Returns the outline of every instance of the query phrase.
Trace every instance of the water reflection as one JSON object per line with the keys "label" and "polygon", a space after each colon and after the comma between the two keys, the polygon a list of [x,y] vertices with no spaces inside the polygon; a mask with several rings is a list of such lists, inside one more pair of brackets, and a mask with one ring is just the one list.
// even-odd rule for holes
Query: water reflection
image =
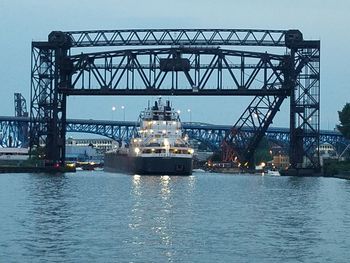
{"label": "water reflection", "polygon": [[[181,177],[164,175],[162,176],[146,176],[134,175],[132,178],[132,198],[133,202],[129,226],[133,233],[133,240],[132,242],[135,247],[134,251],[141,253],[146,253],[151,246],[158,246],[162,260],[172,262],[174,259],[175,252],[173,247],[174,241],[174,217],[177,210],[173,207],[187,205],[178,200],[186,197],[187,202],[191,202],[190,194],[195,186],[195,176]],[[135,252],[135,256],[139,253]]]}
{"label": "water reflection", "polygon": [[324,178],[302,178],[243,176],[212,174],[196,174],[187,177],[149,176],[81,172],[74,175],[57,177],[40,175],[0,176],[0,194],[4,198],[0,199],[0,221],[2,229],[0,237],[0,252],[7,262],[63,262],[212,262],[218,261],[223,262],[343,262],[350,257],[348,234],[350,230],[350,186],[347,181]]}
{"label": "water reflection", "polygon": [[282,185],[279,181],[274,182],[284,191],[281,199],[281,193],[269,192],[269,196],[265,196],[275,204],[275,210],[268,213],[268,217],[276,222],[267,224],[274,227],[269,231],[271,240],[280,240],[281,247],[277,247],[278,254],[282,254],[301,262],[311,255],[314,248],[322,239],[319,232],[320,218],[320,213],[317,214],[319,202],[320,186],[318,178],[310,178],[288,177]]}
{"label": "water reflection", "polygon": [[139,195],[141,177],[140,175],[135,175],[131,178],[133,178],[132,183],[133,183],[133,187],[132,189],[134,194],[135,194]]}
{"label": "water reflection", "polygon": [[[166,175],[160,177],[161,196],[163,200],[167,200],[170,196],[171,192],[170,187],[170,177]],[[168,202],[167,205],[169,205]]]}
{"label": "water reflection", "polygon": [[70,191],[66,191],[66,178],[62,176],[40,175],[32,177],[32,183],[27,186],[28,197],[30,209],[27,210],[27,216],[29,220],[22,223],[27,231],[26,235],[27,237],[24,243],[24,247],[29,255],[41,255],[50,254],[53,258],[57,257],[64,258],[68,255],[69,246],[67,246],[67,233],[71,228],[72,211],[69,202]]}

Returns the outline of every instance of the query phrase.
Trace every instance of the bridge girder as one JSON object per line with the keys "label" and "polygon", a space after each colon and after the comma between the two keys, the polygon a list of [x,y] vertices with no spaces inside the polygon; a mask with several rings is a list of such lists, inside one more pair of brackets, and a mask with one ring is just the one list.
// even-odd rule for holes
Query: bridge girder
{"label": "bridge girder", "polygon": [[[210,46],[214,45],[255,46],[285,46],[285,36],[289,32],[286,30],[268,30],[246,29],[127,29],[125,30],[101,30],[79,31],[70,31],[66,33],[71,40],[71,47],[128,46],[160,46],[189,45]],[[60,32],[51,32],[53,38],[56,34],[60,38]]]}
{"label": "bridge girder", "polygon": [[284,63],[288,56],[254,52],[228,50],[204,47],[182,48],[143,49],[123,50],[109,52],[103,52],[67,56],[65,64],[71,73],[66,76],[66,83],[61,83],[60,92],[69,95],[173,95],[188,95],[203,96],[227,95],[231,96],[240,95],[247,96],[269,94],[282,96],[287,95],[290,91],[282,88]]}

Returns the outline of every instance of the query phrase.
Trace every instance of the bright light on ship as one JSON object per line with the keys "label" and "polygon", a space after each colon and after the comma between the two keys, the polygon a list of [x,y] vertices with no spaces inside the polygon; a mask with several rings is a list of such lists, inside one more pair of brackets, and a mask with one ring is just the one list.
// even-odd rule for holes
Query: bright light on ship
{"label": "bright light on ship", "polygon": [[136,154],[139,154],[140,150],[139,148],[135,148],[134,150]]}
{"label": "bright light on ship", "polygon": [[165,147],[169,147],[169,140],[168,139],[164,139],[164,145]]}
{"label": "bright light on ship", "polygon": [[194,153],[194,149],[190,149],[187,151],[191,154],[193,154]]}

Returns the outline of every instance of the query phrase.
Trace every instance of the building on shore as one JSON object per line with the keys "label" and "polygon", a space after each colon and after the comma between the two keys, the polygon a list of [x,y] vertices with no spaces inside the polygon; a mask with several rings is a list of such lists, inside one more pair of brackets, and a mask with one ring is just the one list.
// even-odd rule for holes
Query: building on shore
{"label": "building on shore", "polygon": [[103,161],[104,155],[105,152],[114,148],[118,145],[118,142],[111,139],[106,138],[90,139],[74,139],[70,137],[66,141],[66,159],[69,161]]}
{"label": "building on shore", "polygon": [[23,161],[28,159],[29,157],[29,148],[17,148],[8,147],[4,148],[0,148],[0,160],[7,161],[13,161],[11,160],[18,161]]}

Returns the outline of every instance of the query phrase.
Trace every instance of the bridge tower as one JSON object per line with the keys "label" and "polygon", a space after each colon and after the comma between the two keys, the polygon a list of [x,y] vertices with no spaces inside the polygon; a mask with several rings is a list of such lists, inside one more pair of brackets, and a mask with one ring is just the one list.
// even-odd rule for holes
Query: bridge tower
{"label": "bridge tower", "polygon": [[59,92],[59,89],[67,83],[66,75],[67,71],[66,57],[71,45],[71,40],[66,34],[54,32],[48,35],[48,41],[40,42],[32,42],[32,60],[31,83],[31,108],[30,115],[31,119],[30,134],[30,149],[39,148],[44,148],[44,158],[52,162],[64,162],[65,156],[65,137],[66,115],[66,95]]}
{"label": "bridge tower", "polygon": [[[15,122],[15,129],[18,132],[17,137],[15,140],[21,142],[21,147],[28,147],[29,141],[29,137],[28,139],[29,133],[29,126],[27,122]],[[27,118],[28,114],[26,100],[22,95],[21,93],[14,93],[15,118],[16,117],[22,117]]]}

